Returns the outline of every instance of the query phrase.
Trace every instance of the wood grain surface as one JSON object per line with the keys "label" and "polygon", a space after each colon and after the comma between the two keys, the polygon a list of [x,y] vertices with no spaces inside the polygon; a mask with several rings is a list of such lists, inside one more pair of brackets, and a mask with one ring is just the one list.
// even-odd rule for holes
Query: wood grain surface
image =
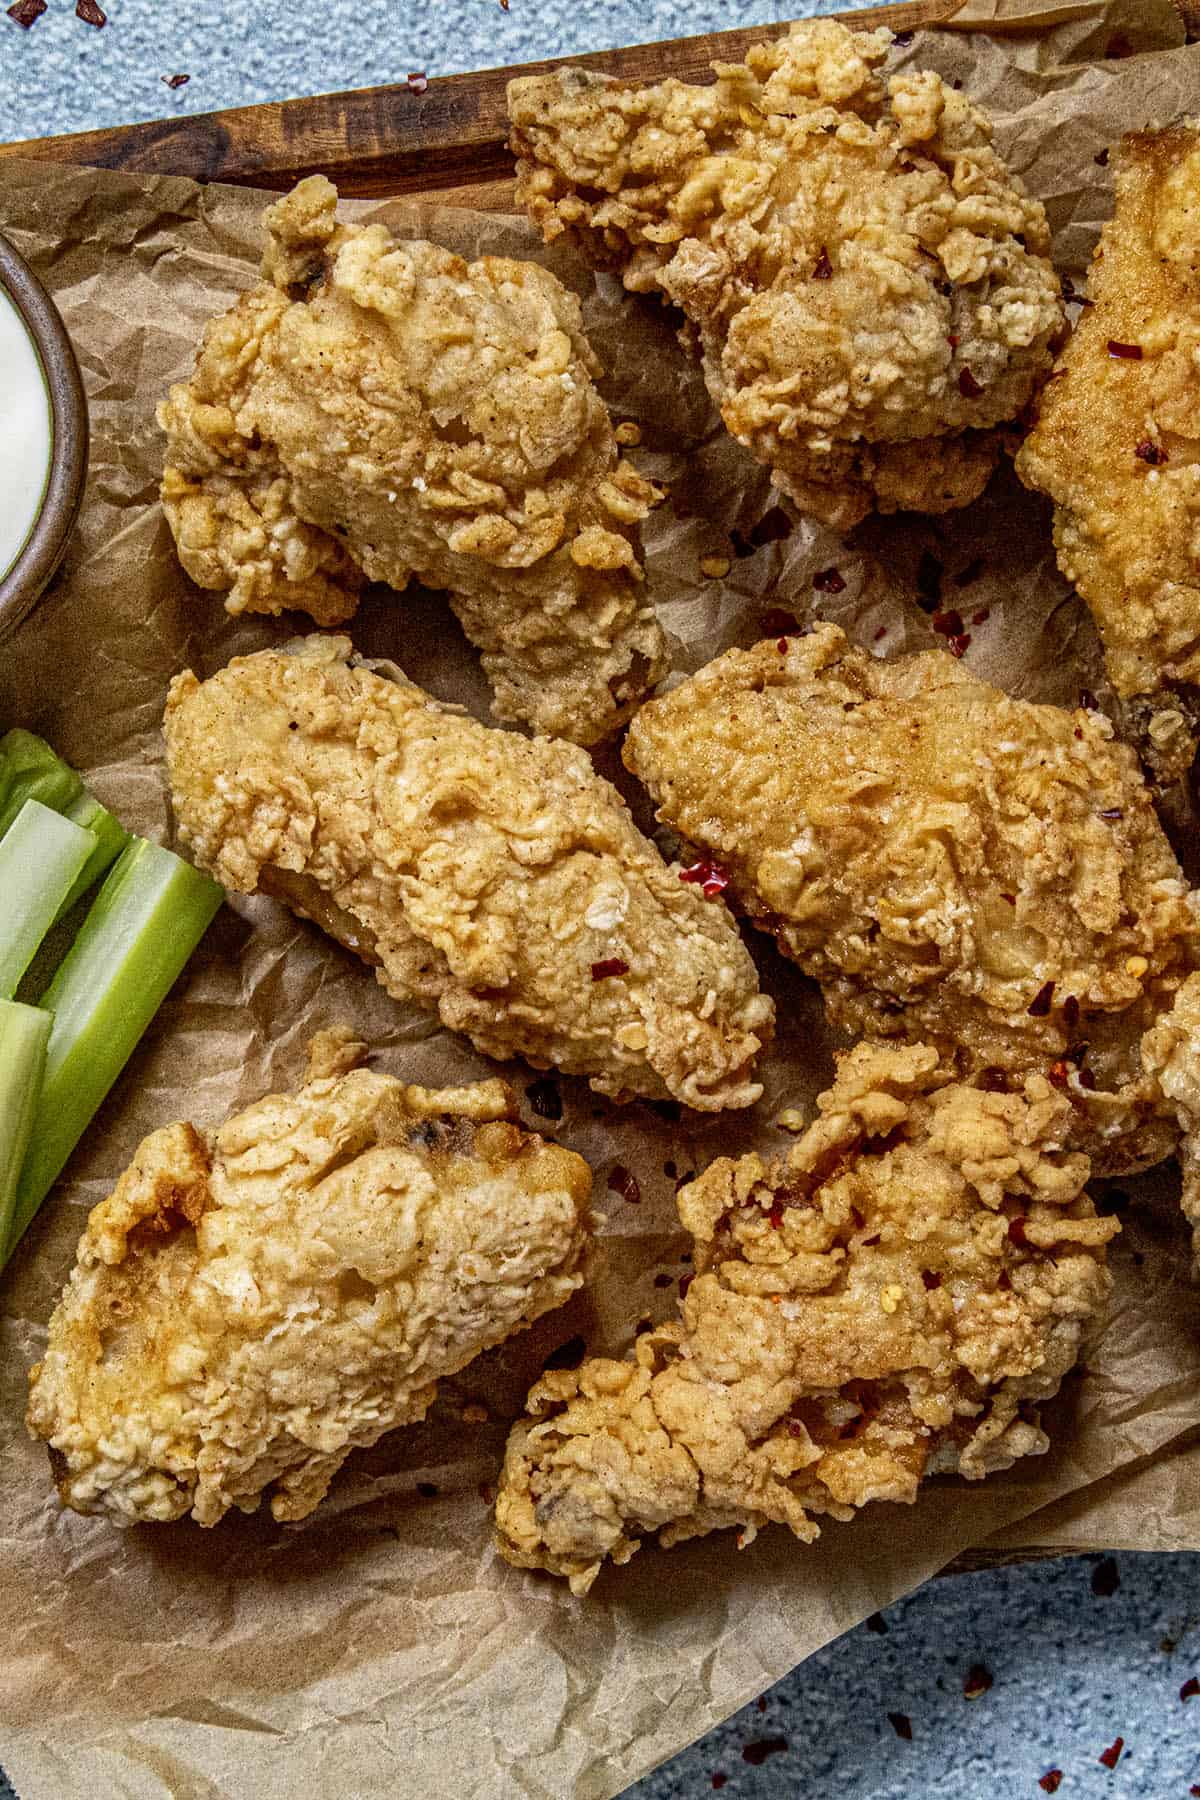
{"label": "wood grain surface", "polygon": [[[3,145],[0,152],[110,168],[172,174],[285,190],[304,174],[327,173],[344,195],[416,195],[493,211],[512,209],[512,161],[507,148],[506,83],[516,70],[509,68],[431,79],[422,93],[398,84]],[[784,33],[786,24],[766,24],[714,34],[532,63],[519,72],[543,72],[566,63],[595,67],[622,78],[645,81],[671,74],[691,80],[709,80],[712,60],[738,61],[752,44]],[[855,24],[887,24],[899,32],[948,17],[959,0],[907,0],[900,4],[866,8],[851,15]]]}

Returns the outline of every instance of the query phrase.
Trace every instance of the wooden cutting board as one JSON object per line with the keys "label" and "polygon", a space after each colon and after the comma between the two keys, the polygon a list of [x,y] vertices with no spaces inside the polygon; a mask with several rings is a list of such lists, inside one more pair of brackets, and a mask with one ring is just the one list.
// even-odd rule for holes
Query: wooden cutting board
{"label": "wooden cutting board", "polygon": [[[430,79],[421,93],[404,83],[3,145],[0,152],[109,168],[175,174],[282,190],[313,171],[327,174],[345,195],[413,195],[489,210],[512,210],[512,162],[506,144],[505,88],[513,68]],[[596,67],[621,78],[647,80],[670,74],[691,80],[711,80],[712,61],[739,61],[751,44],[784,34],[785,24],[767,24],[695,37],[527,64],[520,72],[543,72],[565,63]],[[905,0],[899,4],[869,7],[850,15],[856,25],[886,24],[899,32],[940,21],[954,12],[961,0]]]}
{"label": "wooden cutting board", "polygon": [[[486,210],[514,210],[505,96],[507,81],[516,73],[541,73],[565,64],[590,66],[623,79],[642,81],[672,75],[693,81],[710,81],[713,61],[740,61],[750,45],[784,34],[787,24],[761,24],[724,32],[547,60],[526,65],[351,91],[1,145],[0,153],[116,169],[180,175],[284,191],[307,173],[325,172],[346,195],[405,195]],[[957,10],[961,0],[903,0],[841,15],[858,26],[885,24],[898,33],[941,22]],[[1000,1564],[1059,1556],[1062,1549],[997,1552],[981,1548],[965,1553],[941,1573],[966,1572]],[[1200,0],[1176,0],[1192,36],[1200,36]]]}

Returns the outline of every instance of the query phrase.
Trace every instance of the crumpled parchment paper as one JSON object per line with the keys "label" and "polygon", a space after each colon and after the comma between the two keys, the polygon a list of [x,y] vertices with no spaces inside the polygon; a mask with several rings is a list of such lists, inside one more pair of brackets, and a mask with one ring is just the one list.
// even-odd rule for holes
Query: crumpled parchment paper
{"label": "crumpled parchment paper", "polygon": [[[509,1422],[549,1353],[570,1337],[619,1353],[642,1321],[671,1311],[685,1264],[673,1183],[721,1153],[785,1147],[774,1117],[827,1084],[830,1047],[815,990],[756,936],[752,947],[781,1011],[764,1100],[751,1116],[676,1120],[640,1104],[620,1110],[561,1080],[561,1121],[525,1113],[592,1161],[607,1257],[592,1291],[450,1382],[426,1422],[353,1459],[318,1512],[297,1527],[238,1517],[207,1533],[188,1524],[118,1531],[58,1510],[44,1455],[23,1432],[25,1382],[84,1218],[151,1128],[184,1116],[206,1127],[263,1092],[296,1080],[311,1031],[344,1016],[373,1042],[379,1065],[418,1082],[462,1081],[490,1072],[470,1048],[383,994],[365,967],[270,902],[237,900],[222,914],[97,1120],[0,1290],[0,1755],[24,1800],[104,1794],[138,1800],[395,1794],[606,1799],[842,1631],[974,1546],[1115,1545],[1200,1548],[1200,1344],[1172,1170],[1130,1185],[1111,1316],[1049,1414],[1053,1452],[982,1485],[933,1482],[915,1508],[875,1507],[807,1549],[773,1529],[740,1554],[728,1533],[606,1573],[586,1602],[492,1558],[489,1502]],[[167,681],[185,664],[210,673],[233,654],[283,639],[307,622],[234,621],[181,575],[155,498],[161,458],[154,403],[189,368],[202,325],[254,277],[262,196],[249,190],[0,160],[0,223],[54,290],[79,351],[92,403],[93,443],[88,499],[63,575],[0,658],[0,721],[43,731],[133,829],[170,840],[159,725]],[[670,489],[646,531],[650,583],[682,671],[778,627],[765,613],[833,618],[881,655],[929,645],[931,600],[963,613],[972,667],[1015,693],[1070,703],[1083,685],[1106,697],[1094,628],[1053,567],[1046,509],[1004,470],[980,505],[947,520],[871,520],[847,539],[781,513],[764,472],[726,436],[663,311],[539,244],[521,220],[415,204],[346,207],[462,250],[543,259],[580,293],[614,413],[643,427],[637,461]],[[919,35],[896,58],[935,66],[988,103],[1002,147],[1051,212],[1060,264],[1079,284],[1110,194],[1101,153],[1122,130],[1185,113],[1200,87],[1200,47],[1188,48],[1169,0],[1031,6],[1028,0],[971,0],[954,30]],[[486,717],[487,690],[442,598],[373,592],[350,630],[361,651],[395,657],[418,682]],[[616,1164],[636,1173],[642,1200],[632,1205],[605,1181]],[[600,757],[651,827],[649,808],[609,751]],[[726,580],[704,578],[702,557],[730,556]],[[813,574],[833,568],[843,588],[814,588]],[[523,1096],[536,1076],[516,1065],[507,1071]],[[487,1423],[466,1424],[464,1406],[483,1404]]]}

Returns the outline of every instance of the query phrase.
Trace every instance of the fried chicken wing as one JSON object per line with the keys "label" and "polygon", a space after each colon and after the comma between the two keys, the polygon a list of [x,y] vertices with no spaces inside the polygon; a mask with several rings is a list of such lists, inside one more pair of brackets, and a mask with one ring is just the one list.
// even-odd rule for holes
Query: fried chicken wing
{"label": "fried chicken wing", "polygon": [[395,671],[393,680],[351,662],[346,638],[312,637],[290,648],[239,658],[204,684],[188,671],[172,683],[165,723],[170,780],[180,827],[197,860],[234,891],[273,893],[372,962],[387,991],[435,1010],[446,1027],[465,1033],[482,1053],[588,1076],[597,1091],[617,1097],[674,1098],[704,1111],[751,1105],[761,1091],[752,1069],[774,1012],[729,913],[680,880],[636,828],[625,803],[580,749],[484,726],[436,702]]}
{"label": "fried chicken wing", "polygon": [[1000,426],[1018,416],[1048,371],[1064,317],[1044,213],[990,147],[987,118],[930,70],[882,78],[876,72],[892,40],[889,31],[856,32],[824,19],[795,25],[787,37],[749,49],[744,65],[716,64],[716,86],[688,86],[673,78],[642,87],[574,68],[515,79],[507,88],[519,199],[549,242],[566,232],[595,265],[617,271],[633,292],[657,292],[685,314],[684,339],[701,355],[707,385],[730,431],[753,452],[800,508],[839,528],[849,527],[872,509],[944,512],[978,496],[997,458]]}
{"label": "fried chicken wing", "polygon": [[577,1370],[551,1370],[535,1386],[509,1442],[496,1510],[497,1545],[507,1561],[568,1576],[575,1592],[586,1592],[605,1557],[622,1564],[656,1531],[664,1546],[719,1527],[739,1525],[748,1539],[766,1522],[784,1523],[804,1542],[818,1536],[817,1516],[845,1519],[873,1500],[913,1501],[924,1476],[955,1471],[974,1480],[1048,1447],[1036,1406],[1058,1390],[1109,1290],[1104,1251],[1118,1224],[1097,1216],[1085,1192],[1088,1158],[1063,1150],[1071,1105],[1040,1076],[1030,1076],[1022,1093],[992,1094],[955,1083],[930,1046],[860,1045],[841,1061],[834,1087],[819,1098],[819,1115],[784,1161],[767,1167],[756,1154],[715,1163],[679,1195],[680,1216],[695,1241],[695,1276],[683,1300],[681,1321],[639,1336],[630,1360],[586,1360]]}
{"label": "fried chicken wing", "polygon": [[122,1525],[185,1516],[212,1526],[232,1507],[252,1513],[267,1494],[276,1519],[300,1519],[317,1506],[349,1452],[426,1415],[439,1381],[565,1300],[581,1285],[589,1230],[590,1170],[581,1158],[518,1127],[514,1094],[498,1080],[438,1093],[360,1068],[366,1049],[343,1030],[314,1039],[307,1081],[297,1094],[271,1094],[206,1136],[190,1124],[173,1124],[146,1137],[115,1189],[90,1215],[69,1281],[51,1320],[46,1353],[30,1375],[29,1429],[47,1442],[62,1502]]}
{"label": "fried chicken wing", "polygon": [[662,819],[723,866],[739,905],[822,987],[833,1019],[854,1035],[934,1041],[969,1076],[1053,1069],[1078,1107],[1082,1138],[1104,1173],[1144,1166],[1171,1153],[1175,1129],[1141,1066],[1138,1044],[1197,960],[1197,911],[1130,749],[1116,741],[1105,715],[1018,701],[989,686],[941,649],[885,663],[850,645],[838,628],[824,624],[808,635],[727,653],[639,713],[626,740],[625,761],[655,796]]}
{"label": "fried chicken wing", "polygon": [[1054,532],[1060,567],[1088,604],[1101,631],[1109,674],[1152,771],[1165,783],[1185,773],[1195,754],[1200,728],[1200,388],[1200,218],[1194,201],[1200,176],[1200,131],[1186,127],[1128,135],[1113,156],[1116,210],[1104,229],[1089,278],[1089,300],[1041,401],[1039,418],[1016,460],[1020,478],[1055,501]]}
{"label": "fried chicken wing", "polygon": [[168,441],[161,497],[182,563],[200,586],[227,591],[230,612],[305,609],[322,626],[349,619],[366,579],[403,589],[411,578],[445,590],[494,687],[496,715],[586,744],[612,733],[665,670],[665,641],[645,594],[637,528],[655,492],[620,456],[609,417],[593,383],[599,367],[583,335],[578,301],[549,272],[531,263],[488,257],[471,264],[427,241],[399,242],[382,226],[338,226],[335,188],[312,176],[266,212],[265,280],[208,327],[192,379],[173,388],[158,415]]}

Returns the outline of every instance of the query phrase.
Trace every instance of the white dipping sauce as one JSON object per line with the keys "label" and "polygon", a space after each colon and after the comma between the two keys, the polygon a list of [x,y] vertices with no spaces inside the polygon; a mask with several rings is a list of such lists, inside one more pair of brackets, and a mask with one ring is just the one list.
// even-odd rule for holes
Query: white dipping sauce
{"label": "white dipping sauce", "polygon": [[4,289],[0,286],[0,580],[9,571],[23,547],[40,509],[49,471],[52,440],[52,417],[49,397],[38,356],[20,314]]}

